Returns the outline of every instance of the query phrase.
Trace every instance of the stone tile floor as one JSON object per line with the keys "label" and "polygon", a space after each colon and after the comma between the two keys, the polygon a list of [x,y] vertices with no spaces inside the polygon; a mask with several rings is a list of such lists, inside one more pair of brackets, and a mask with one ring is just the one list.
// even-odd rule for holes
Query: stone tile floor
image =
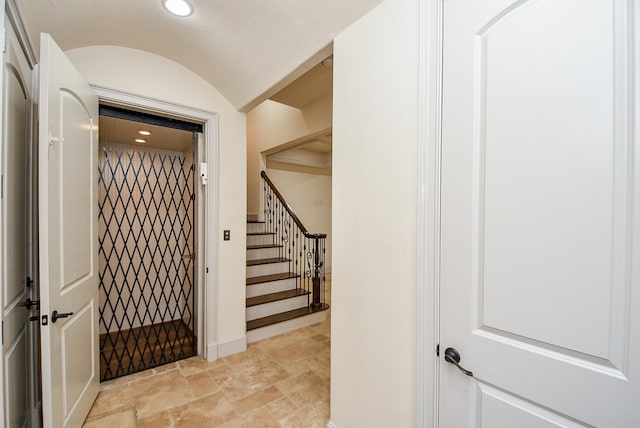
{"label": "stone tile floor", "polygon": [[330,345],[330,320],[248,345],[247,351],[208,363],[201,357],[195,357],[103,383],[100,393],[83,426],[87,428],[170,427],[258,427],[325,428],[329,419]]}

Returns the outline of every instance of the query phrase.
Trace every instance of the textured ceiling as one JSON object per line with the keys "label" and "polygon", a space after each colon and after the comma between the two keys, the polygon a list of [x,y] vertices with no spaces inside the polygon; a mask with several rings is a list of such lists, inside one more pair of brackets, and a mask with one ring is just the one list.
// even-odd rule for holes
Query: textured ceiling
{"label": "textured ceiling", "polygon": [[[192,150],[192,132],[180,130],[165,127],[141,123],[133,121],[100,115],[99,120],[99,137],[101,142],[131,145],[140,145],[145,147],[182,152],[188,152]],[[138,133],[139,130],[146,130],[152,133],[148,136],[143,136]],[[147,141],[143,144],[133,141],[137,138],[141,138]]]}
{"label": "textured ceiling", "polygon": [[168,58],[183,65],[207,80],[217,89],[239,110],[245,110],[280,90],[331,54],[331,45],[335,36],[383,0],[191,0],[195,11],[187,18],[174,17],[165,11],[160,0],[15,0],[21,11],[34,46],[38,49],[40,31],[50,33],[63,50],[94,45],[116,45],[148,51]]}

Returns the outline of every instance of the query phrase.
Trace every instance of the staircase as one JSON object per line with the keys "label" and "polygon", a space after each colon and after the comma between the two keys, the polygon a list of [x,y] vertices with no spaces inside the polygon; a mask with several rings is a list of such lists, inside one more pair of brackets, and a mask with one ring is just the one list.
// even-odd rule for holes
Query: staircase
{"label": "staircase", "polygon": [[324,302],[324,243],[326,234],[309,234],[268,178],[263,172],[265,183],[265,221],[247,221],[247,234],[246,299],[247,339],[249,343],[326,320],[329,305]]}

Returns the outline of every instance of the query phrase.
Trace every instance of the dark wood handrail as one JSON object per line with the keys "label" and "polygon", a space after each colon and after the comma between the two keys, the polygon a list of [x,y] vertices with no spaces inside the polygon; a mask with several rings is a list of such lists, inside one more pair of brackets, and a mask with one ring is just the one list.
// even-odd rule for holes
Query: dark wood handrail
{"label": "dark wood handrail", "polygon": [[308,238],[317,239],[327,238],[327,233],[319,233],[313,234],[308,231],[297,216],[273,183],[267,175],[265,171],[261,171],[261,177],[265,180],[281,203],[286,210],[300,229],[304,236]]}

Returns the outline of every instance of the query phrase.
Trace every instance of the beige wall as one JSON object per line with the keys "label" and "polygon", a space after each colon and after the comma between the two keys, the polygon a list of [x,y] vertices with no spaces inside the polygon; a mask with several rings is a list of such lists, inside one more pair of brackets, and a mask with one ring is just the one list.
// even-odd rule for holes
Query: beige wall
{"label": "beige wall", "polygon": [[387,0],[337,36],[334,45],[333,215],[331,421],[337,428],[372,427],[412,427],[416,425],[416,273],[418,118],[418,0]]}
{"label": "beige wall", "polygon": [[259,202],[261,195],[261,184],[260,173],[265,167],[260,154],[265,151],[297,139],[320,131],[332,126],[332,97],[331,94],[302,109],[299,109],[269,100],[262,103],[247,114],[247,214],[252,215],[259,215]]}
{"label": "beige wall", "polygon": [[213,308],[217,318],[208,320],[207,343],[212,346],[234,344],[228,348],[241,349],[240,345],[245,337],[245,287],[246,227],[246,118],[244,113],[237,112],[227,100],[212,86],[194,73],[179,64],[162,57],[144,51],[114,46],[92,46],[66,51],[67,55],[89,83],[138,95],[217,113],[219,126],[218,159],[217,172],[211,167],[209,181],[218,180],[219,191],[218,220],[218,235],[222,237],[222,229],[232,230],[232,240],[215,243],[218,247],[218,272],[210,272],[208,278],[214,278],[206,284],[211,287],[217,282],[217,290],[210,288],[207,305]]}
{"label": "beige wall", "polygon": [[325,261],[325,272],[330,274],[332,265],[331,236],[332,192],[331,176],[313,174],[268,168],[267,173],[272,181],[290,204],[309,232],[314,233],[327,233]]}

